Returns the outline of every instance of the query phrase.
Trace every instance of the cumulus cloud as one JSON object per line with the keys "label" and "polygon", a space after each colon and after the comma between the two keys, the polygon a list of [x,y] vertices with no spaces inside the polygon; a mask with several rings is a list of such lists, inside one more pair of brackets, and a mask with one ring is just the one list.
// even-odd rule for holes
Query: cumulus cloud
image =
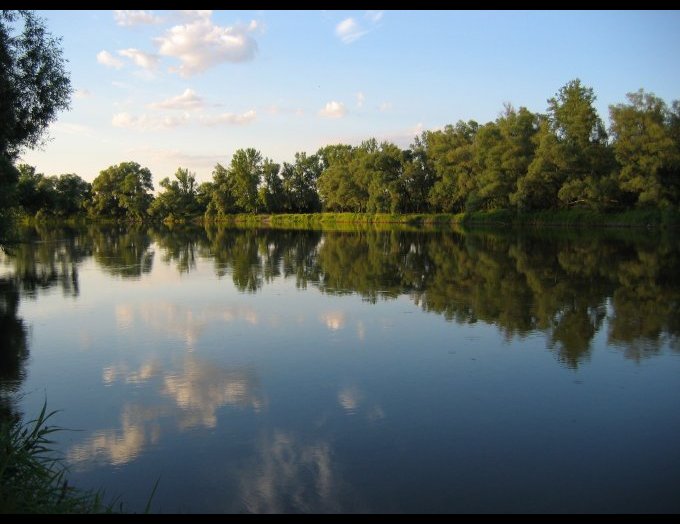
{"label": "cumulus cloud", "polygon": [[344,104],[336,101],[330,101],[319,111],[319,115],[323,117],[330,118],[340,118],[346,116],[347,110]]}
{"label": "cumulus cloud", "polygon": [[356,104],[358,108],[361,108],[363,105],[365,100],[365,96],[363,92],[358,92],[356,95]]}
{"label": "cumulus cloud", "polygon": [[159,58],[157,55],[147,53],[134,48],[129,48],[127,49],[119,50],[118,54],[130,59],[134,64],[144,69],[154,69],[158,66]]}
{"label": "cumulus cloud", "polygon": [[187,123],[189,119],[187,114],[176,116],[169,116],[151,117],[145,114],[138,117],[126,112],[122,112],[114,115],[112,119],[112,126],[120,128],[142,130],[156,130],[173,128]]}
{"label": "cumulus cloud", "polygon": [[244,125],[249,123],[256,119],[256,110],[249,110],[242,114],[224,113],[214,116],[206,116],[200,119],[204,125],[213,126],[223,124]]}
{"label": "cumulus cloud", "polygon": [[155,24],[159,23],[163,20],[149,11],[139,10],[114,10],[114,18],[118,26],[133,26],[143,24]]}
{"label": "cumulus cloud", "polygon": [[386,112],[392,109],[392,103],[390,102],[382,102],[379,107],[379,110],[382,112]]}
{"label": "cumulus cloud", "polygon": [[362,28],[353,18],[347,18],[339,23],[336,27],[336,35],[340,38],[343,43],[348,44],[353,42],[365,35],[367,31]]}
{"label": "cumulus cloud", "polygon": [[190,22],[172,27],[162,36],[155,39],[161,55],[175,58],[180,61],[180,65],[169,70],[186,77],[199,73],[209,68],[224,62],[241,62],[253,59],[257,51],[257,43],[249,33],[253,32],[258,26],[257,22],[253,21],[246,25],[220,26],[213,23],[211,19],[211,12],[193,12]]}
{"label": "cumulus cloud", "polygon": [[105,50],[101,50],[96,56],[97,62],[108,67],[113,67],[111,68],[119,69],[123,67],[123,62],[119,59],[113,56],[112,54]]}
{"label": "cumulus cloud", "polygon": [[187,88],[183,93],[174,97],[171,97],[160,102],[153,103],[149,105],[150,108],[155,109],[189,110],[195,110],[201,108],[203,105],[203,99],[199,96],[192,89]]}

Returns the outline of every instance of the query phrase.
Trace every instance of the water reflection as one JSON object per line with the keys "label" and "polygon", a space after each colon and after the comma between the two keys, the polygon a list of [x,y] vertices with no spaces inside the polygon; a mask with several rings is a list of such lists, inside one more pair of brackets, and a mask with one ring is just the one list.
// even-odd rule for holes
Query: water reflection
{"label": "water reflection", "polygon": [[[257,412],[265,407],[267,403],[255,371],[247,367],[221,367],[192,353],[187,353],[178,364],[164,366],[159,359],[153,358],[134,369],[124,363],[105,367],[102,374],[102,380],[108,387],[118,382],[137,385],[151,382],[156,393],[145,397],[157,400],[157,404],[145,405],[126,402],[120,414],[120,427],[94,431],[84,442],[75,445],[68,451],[68,460],[81,469],[103,462],[115,465],[123,464],[135,459],[145,446],[157,443],[161,437],[163,421],[181,431],[198,427],[215,428],[217,424],[217,410],[225,405]],[[171,402],[162,402],[168,398]]]}
{"label": "water reflection", "polygon": [[253,369],[221,369],[209,361],[203,361],[192,355],[187,355],[183,361],[182,368],[175,372],[165,373],[161,394],[172,398],[179,409],[178,425],[181,430],[199,425],[208,428],[214,428],[217,423],[216,411],[220,407],[226,405],[249,408],[256,412],[263,408],[265,403],[256,374]]}
{"label": "water reflection", "polygon": [[67,453],[67,460],[77,468],[83,468],[94,462],[100,462],[117,466],[124,464],[136,458],[147,444],[156,444],[160,437],[160,426],[158,421],[164,413],[163,407],[145,407],[134,404],[125,404],[120,415],[120,429],[109,429],[96,431],[83,443],[74,445]]}
{"label": "water reflection", "polygon": [[[674,387],[661,355],[680,350],[680,238],[605,232],[461,232],[388,230],[327,231],[209,228],[90,228],[24,229],[25,240],[0,257],[0,390],[4,412],[14,413],[11,398],[26,378],[31,325],[37,333],[29,382],[34,391],[47,380],[71,412],[103,402],[96,419],[76,418],[72,428],[90,424],[65,454],[83,476],[127,468],[124,483],[157,460],[183,479],[190,474],[197,487],[181,501],[189,506],[204,486],[225,491],[209,503],[255,512],[346,511],[358,508],[360,494],[369,508],[456,507],[450,500],[455,493],[512,477],[519,468],[535,474],[535,483],[516,484],[519,491],[548,485],[553,472],[575,479],[601,456],[598,484],[622,450],[638,447],[640,464],[649,458],[646,484],[666,458],[645,444],[676,434],[677,418],[658,415],[671,412]],[[499,337],[533,353],[498,355]],[[572,381],[570,369],[587,368],[589,380]],[[48,304],[23,311],[29,323],[19,316],[21,301]],[[668,459],[671,482],[677,465],[677,452]],[[81,366],[79,343],[90,348]],[[185,484],[164,497],[184,496]],[[644,409],[650,390],[656,410]],[[476,361],[466,345],[485,353]],[[564,466],[583,459],[582,471]],[[623,440],[637,427],[639,440]],[[624,364],[612,374],[611,359]],[[654,387],[638,386],[641,375]],[[405,496],[416,490],[413,506]],[[457,351],[445,351],[449,339]],[[640,420],[632,429],[631,413]],[[77,398],[86,390],[92,399]]]}
{"label": "water reflection", "polygon": [[18,416],[13,405],[13,397],[20,387],[25,375],[25,366],[28,355],[27,330],[23,320],[18,316],[19,292],[15,283],[12,279],[0,278],[0,422]]}
{"label": "water reflection", "polygon": [[304,443],[291,432],[276,430],[269,434],[262,436],[257,446],[255,456],[246,470],[242,472],[240,496],[245,506],[245,510],[252,513],[300,513],[321,512],[328,513],[339,512],[343,507],[340,503],[341,481],[333,466],[331,447],[328,442],[320,441]]}
{"label": "water reflection", "polygon": [[[293,279],[300,290],[312,286],[330,295],[357,294],[370,303],[406,295],[426,311],[436,313],[455,323],[472,324],[479,321],[495,325],[506,339],[520,339],[541,331],[560,362],[574,368],[590,358],[592,340],[607,320],[609,344],[622,348],[625,357],[637,360],[654,355],[666,342],[677,351],[680,328],[680,250],[677,237],[623,232],[483,232],[457,233],[437,231],[419,232],[397,230],[313,231],[226,228],[222,227],[159,229],[117,226],[50,229],[42,226],[22,229],[24,240],[1,258],[11,280],[24,296],[36,296],[37,290],[58,286],[68,295],[79,295],[78,267],[91,256],[106,272],[127,279],[138,279],[152,270],[155,251],[160,250],[160,259],[185,274],[196,268],[196,259],[212,260],[217,277],[230,276],[238,291],[254,293],[279,279]],[[171,305],[154,304],[140,311],[146,322],[160,329],[183,330],[190,346],[203,322]],[[322,312],[321,319],[330,330],[340,330],[346,322],[342,312]],[[116,311],[120,329],[127,329],[135,317],[124,303]],[[246,313],[251,322],[257,322],[257,313]]]}

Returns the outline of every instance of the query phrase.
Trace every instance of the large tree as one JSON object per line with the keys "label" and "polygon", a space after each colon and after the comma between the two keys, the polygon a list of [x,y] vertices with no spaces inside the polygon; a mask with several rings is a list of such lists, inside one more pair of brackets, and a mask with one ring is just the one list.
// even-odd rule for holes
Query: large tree
{"label": "large tree", "polygon": [[471,120],[467,122],[458,121],[455,126],[447,125],[443,131],[431,131],[425,133],[425,142],[427,146],[427,154],[433,166],[436,179],[429,193],[429,201],[435,211],[452,212],[464,211],[466,202],[476,189],[474,154],[474,140],[480,125],[475,121]]}
{"label": "large tree", "polygon": [[197,199],[197,187],[195,174],[184,168],[178,168],[174,175],[172,182],[168,176],[160,181],[160,186],[164,189],[155,199],[149,208],[149,214],[164,220],[185,219],[196,215],[201,212],[200,205]]}
{"label": "large tree", "polygon": [[13,11],[1,10],[0,15],[0,219],[16,202],[16,185],[19,179],[19,173],[12,164],[24,148],[32,148],[42,143],[46,128],[55,118],[58,111],[69,108],[71,88],[60,46],[60,41],[49,34],[40,18],[27,11]]}
{"label": "large tree", "polygon": [[144,168],[135,162],[124,162],[101,171],[92,184],[92,201],[90,212],[96,216],[111,218],[123,218],[138,221],[143,220],[153,199],[152,190],[153,192],[152,175],[148,168]]}
{"label": "large tree", "polygon": [[611,132],[615,139],[613,146],[616,158],[621,167],[619,178],[619,184],[627,203],[631,203],[641,206],[656,206],[665,207],[680,202],[680,138],[677,124],[680,113],[677,100],[670,111],[665,102],[651,93],[645,93],[642,89],[637,92],[627,94],[629,103],[610,106]]}
{"label": "large tree", "polygon": [[27,11],[4,11],[0,12],[0,154],[11,161],[15,160],[24,148],[33,148],[43,143],[47,126],[56,118],[57,112],[68,108],[72,90],[60,44],[60,39],[54,38],[47,30],[42,19]]}

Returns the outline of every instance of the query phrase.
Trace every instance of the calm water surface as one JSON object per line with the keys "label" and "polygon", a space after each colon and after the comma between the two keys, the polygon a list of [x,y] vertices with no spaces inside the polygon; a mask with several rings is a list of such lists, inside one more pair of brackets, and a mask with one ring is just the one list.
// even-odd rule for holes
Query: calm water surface
{"label": "calm water surface", "polygon": [[119,496],[131,510],[142,510],[157,479],[161,479],[151,509],[167,512],[680,512],[680,241],[676,232],[454,232],[386,230],[326,231],[113,228],[53,229],[23,229],[21,242],[0,255],[0,370],[3,411],[35,417],[46,398],[50,409],[60,409],[52,423],[79,431],[60,432],[58,446],[69,464],[73,484]]}

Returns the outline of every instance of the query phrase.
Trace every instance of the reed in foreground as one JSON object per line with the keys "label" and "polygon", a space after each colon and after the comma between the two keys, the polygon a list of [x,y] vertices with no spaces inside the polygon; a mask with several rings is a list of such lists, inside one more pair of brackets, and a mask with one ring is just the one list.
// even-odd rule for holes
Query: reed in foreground
{"label": "reed in foreground", "polygon": [[0,513],[91,513],[114,512],[113,504],[107,505],[103,503],[101,492],[83,491],[70,486],[66,477],[67,470],[62,461],[56,457],[51,446],[55,443],[50,437],[62,428],[48,425],[48,421],[55,412],[47,413],[45,403],[38,417],[26,423],[14,420],[0,422]]}

